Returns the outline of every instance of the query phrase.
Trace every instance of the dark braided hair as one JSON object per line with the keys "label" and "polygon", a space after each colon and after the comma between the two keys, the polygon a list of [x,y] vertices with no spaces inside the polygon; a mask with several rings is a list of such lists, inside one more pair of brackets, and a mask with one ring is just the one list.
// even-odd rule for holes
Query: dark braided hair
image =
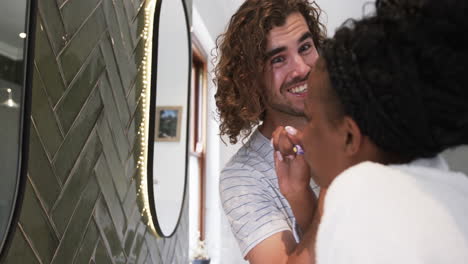
{"label": "dark braided hair", "polygon": [[467,0],[376,0],[376,14],[359,21],[349,20],[338,30],[333,39],[325,41],[321,54],[326,61],[333,91],[341,105],[341,112],[352,117],[357,123],[363,134],[367,135],[379,148],[406,160],[423,157],[431,157],[450,147],[468,144],[468,38],[465,34],[468,30],[468,21],[465,16],[467,12]]}

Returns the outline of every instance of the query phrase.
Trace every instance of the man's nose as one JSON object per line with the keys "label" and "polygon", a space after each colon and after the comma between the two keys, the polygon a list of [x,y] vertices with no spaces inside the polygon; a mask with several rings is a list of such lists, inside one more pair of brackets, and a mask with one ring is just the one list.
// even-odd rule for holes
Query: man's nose
{"label": "man's nose", "polygon": [[298,55],[294,57],[292,68],[292,78],[299,77],[303,77],[307,75],[310,71],[311,70],[311,66],[310,66],[305,62],[303,57]]}

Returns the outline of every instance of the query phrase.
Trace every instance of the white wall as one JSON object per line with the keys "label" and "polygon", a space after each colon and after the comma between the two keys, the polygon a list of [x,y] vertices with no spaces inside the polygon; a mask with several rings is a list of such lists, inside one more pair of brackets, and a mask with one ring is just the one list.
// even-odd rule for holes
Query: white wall
{"label": "white wall", "polygon": [[333,36],[336,29],[345,21],[349,18],[361,18],[364,14],[368,14],[374,10],[374,0],[317,0],[315,1],[324,12],[322,19],[322,22],[326,25],[327,29],[328,36]]}
{"label": "white wall", "polygon": [[452,170],[459,171],[463,172],[468,175],[468,146],[462,146],[456,148],[450,149],[444,152],[443,155],[447,161],[449,165]]}
{"label": "white wall", "polygon": [[[219,125],[216,118],[216,109],[214,99],[214,95],[216,91],[212,81],[213,77],[211,74],[213,69],[212,58],[211,56],[207,58],[209,77],[208,75],[207,112],[207,128],[206,165],[206,213],[205,232],[207,250],[213,264],[221,263],[226,264],[243,263],[240,251],[234,239],[229,226],[222,210],[219,197],[218,186],[219,173],[226,162],[237,150],[238,146],[227,146],[222,143],[219,138]],[[213,6],[219,5],[220,1],[207,1],[195,1],[192,10],[192,19],[193,27],[192,38],[197,40],[201,47],[204,54],[211,55],[215,46],[214,42],[217,35],[221,33],[224,27],[219,25],[226,25],[228,20],[233,12],[231,5],[225,6],[220,10],[230,10],[225,12],[212,12]],[[190,177],[190,198],[189,240],[190,248],[193,249],[195,245],[198,220],[196,219],[198,203],[196,200],[198,196],[198,180],[194,177]],[[202,17],[200,9],[200,5],[204,13],[213,14],[213,16]],[[196,174],[196,168],[192,165],[192,174]]]}

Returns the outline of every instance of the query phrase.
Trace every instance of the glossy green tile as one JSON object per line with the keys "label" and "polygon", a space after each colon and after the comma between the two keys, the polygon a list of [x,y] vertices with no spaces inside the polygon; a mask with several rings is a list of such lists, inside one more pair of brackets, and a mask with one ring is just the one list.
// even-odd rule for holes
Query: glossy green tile
{"label": "glossy green tile", "polygon": [[75,122],[57,153],[53,163],[57,174],[62,182],[65,182],[77,158],[97,121],[98,117],[101,112],[103,105],[97,88],[92,94],[92,95]]}
{"label": "glossy green tile", "polygon": [[99,189],[96,181],[96,177],[94,173],[88,173],[91,175],[84,186],[82,195],[76,207],[73,203],[67,204],[71,208],[77,208],[71,213],[73,213],[64,233],[60,244],[51,263],[56,264],[69,263],[74,257],[79,249],[78,247],[84,238],[88,223],[92,220],[92,213],[99,195]]}
{"label": "glossy green tile", "polygon": [[[138,170],[137,167],[137,163],[140,155],[141,149],[140,144],[137,142],[135,142],[134,149],[133,147],[132,153],[129,157],[125,166],[125,173],[127,176],[127,177],[131,175],[131,177],[137,175]],[[136,180],[136,178],[133,179]]]}
{"label": "glossy green tile", "polygon": [[137,195],[137,190],[136,181],[134,180],[132,180],[130,185],[125,196],[124,201],[122,206],[124,211],[127,218],[128,219],[131,217],[132,213],[135,208],[134,205],[136,201]]}
{"label": "glossy green tile", "polygon": [[137,17],[139,13],[140,12],[142,11],[140,10],[144,10],[144,4],[145,0],[132,0],[135,11],[136,9]]}
{"label": "glossy green tile", "polygon": [[142,264],[146,263],[146,259],[148,256],[148,249],[147,245],[145,241],[145,239],[142,239],[143,243],[142,241],[141,247],[139,251],[138,256],[135,263],[138,264]]}
{"label": "glossy green tile", "polygon": [[60,8],[63,17],[63,21],[65,25],[65,29],[70,36],[73,36],[81,25],[85,22],[86,19],[98,5],[100,2],[100,0],[69,0]]}
{"label": "glossy green tile", "polygon": [[[139,173],[139,168],[137,168],[138,157],[132,154],[131,154],[125,165],[125,176],[126,174],[131,184],[132,183],[137,182]],[[127,196],[128,194],[128,193],[131,187],[130,186],[128,190],[127,188]]]}
{"label": "glossy green tile", "polygon": [[127,101],[130,112],[130,113],[134,113],[135,109],[136,109],[137,105],[141,98],[141,94],[143,87],[143,76],[141,70],[143,69],[139,68],[138,72],[136,75],[134,81],[133,79],[133,84],[130,91],[129,92],[127,97]]}
{"label": "glossy green tile", "polygon": [[20,230],[17,228],[13,238],[12,243],[7,253],[6,252],[6,257],[4,261],[5,264],[16,264],[21,263],[36,264],[40,263],[34,254],[31,248],[28,244]]}
{"label": "glossy green tile", "polygon": [[100,118],[98,122],[98,133],[103,145],[103,149],[107,163],[114,181],[117,191],[120,200],[123,200],[129,181],[125,176],[123,167],[122,162],[118,156],[116,147],[112,138],[110,129],[106,118]]}
{"label": "glossy green tile", "polygon": [[117,66],[117,62],[115,58],[112,46],[107,38],[106,40],[101,42],[101,51],[103,55],[106,65],[108,78],[111,88],[113,92],[116,104],[122,125],[124,128],[128,124],[130,117],[130,113],[126,99],[126,96],[119,73]]}
{"label": "glossy green tile", "polygon": [[124,3],[129,3],[129,1],[127,0],[114,0],[113,3],[119,24],[120,29],[123,39],[123,43],[126,48],[127,52],[130,53],[132,52],[134,47],[134,43],[132,43],[132,40],[129,26],[133,18],[133,14],[130,14],[132,18],[132,19],[128,19],[127,10],[125,10]]}
{"label": "glossy green tile", "polygon": [[45,88],[40,78],[39,73],[35,67],[33,80],[32,93],[32,104],[31,115],[32,115],[40,135],[41,135],[42,141],[47,152],[49,157],[53,157],[60,145],[63,139],[63,137],[60,131],[58,124],[46,93]]}
{"label": "glossy green tile", "polygon": [[118,235],[104,199],[100,198],[96,206],[94,217],[97,225],[101,233],[101,237],[109,249],[110,255],[115,263],[125,263],[127,259],[123,251],[122,245]]}
{"label": "glossy green tile", "polygon": [[33,190],[30,181],[27,181],[20,219],[21,224],[25,233],[29,238],[39,256],[44,263],[49,263],[52,259],[54,253],[59,241],[52,227],[51,227],[46,214],[43,210],[38,199]]}
{"label": "glossy green tile", "polygon": [[127,223],[116,188],[115,189],[114,181],[112,177],[109,172],[110,171],[104,156],[101,157],[96,165],[95,169],[95,173],[104,199],[108,206],[110,213],[112,219],[116,228],[117,234],[119,236],[119,240],[123,241],[123,232],[125,231]]}
{"label": "glossy green tile", "polygon": [[39,15],[43,18],[44,22],[46,28],[49,33],[51,43],[55,54],[58,54],[65,44],[67,39],[67,36],[64,29],[63,23],[59,9],[56,1],[52,0],[42,0],[38,2]]}
{"label": "glossy green tile", "polygon": [[145,259],[144,257],[144,261],[141,263],[148,264],[152,264],[152,262],[150,258],[150,254],[148,253],[147,252]]}
{"label": "glossy green tile", "polygon": [[137,229],[142,219],[139,209],[134,207],[134,209],[129,219],[125,236],[124,241],[124,249],[128,257],[129,254],[130,255],[134,240],[136,235]]}
{"label": "glossy green tile", "polygon": [[98,7],[85,23],[83,27],[76,33],[68,46],[64,50],[59,57],[59,58],[67,84],[71,84],[70,83],[81,68],[91,53],[96,47],[106,28],[104,17],[101,7]]}
{"label": "glossy green tile", "polygon": [[94,263],[99,264],[113,264],[111,258],[110,258],[106,248],[102,240],[99,240],[98,244],[96,248],[94,259]]}
{"label": "glossy green tile", "polygon": [[42,19],[39,15],[37,18],[36,30],[35,51],[35,61],[38,70],[45,85],[46,90],[50,101],[53,106],[57,103],[60,98],[65,90],[65,88],[56,59],[44,28],[42,24]]}
{"label": "glossy green tile", "polygon": [[34,126],[31,126],[30,133],[29,146],[29,150],[28,173],[38,192],[48,213],[51,209],[60,193],[61,188],[49,161],[43,148],[36,130]]}
{"label": "glossy green tile", "polygon": [[117,61],[119,72],[126,95],[127,94],[137,69],[135,65],[130,60],[128,55],[132,53],[125,47],[124,41],[122,38],[116,11],[113,5],[111,0],[103,0],[103,5],[105,16],[107,23],[110,36],[109,40],[112,46],[115,57]]}
{"label": "glossy green tile", "polygon": [[[150,262],[148,263],[158,263],[157,259],[158,260],[161,259],[160,251],[158,246],[157,243],[157,239],[151,232],[147,232],[145,238],[146,244],[148,245],[149,251],[149,258]],[[161,240],[163,239],[158,239]]]}
{"label": "glossy green tile", "polygon": [[145,55],[145,41],[142,39],[140,39],[136,44],[135,52],[134,52],[132,57],[134,61],[135,65],[139,66],[142,65],[142,61]]}
{"label": "glossy green tile", "polygon": [[118,0],[117,1],[122,3],[120,4],[123,11],[126,16],[127,21],[132,21],[136,14],[136,9],[133,2],[135,1],[122,0]]}
{"label": "glossy green tile", "polygon": [[[127,132],[127,136],[129,137],[133,131],[136,135],[138,133],[139,127],[139,126],[141,123],[143,115],[143,111],[141,103],[141,97],[137,104],[137,106],[134,111],[130,122],[134,124],[134,126],[130,126],[128,131]],[[138,140],[138,136],[137,138],[135,134],[135,138],[129,138],[129,142],[131,146],[134,141]]]}
{"label": "glossy green tile", "polygon": [[101,85],[100,89],[102,101],[103,101],[107,118],[109,125],[112,129],[111,131],[116,144],[120,160],[126,160],[128,156],[129,152],[129,147],[128,138],[126,137],[124,128],[118,114],[117,105],[114,99],[114,97],[106,75],[101,81]]}
{"label": "glossy green tile", "polygon": [[92,131],[90,137],[78,159],[76,167],[65,184],[62,193],[57,201],[53,210],[52,211],[52,218],[56,226],[59,233],[63,234],[70,221],[70,218],[81,197],[89,186],[91,181],[96,181],[92,177],[92,172],[95,165],[102,152],[102,146],[96,132]]}
{"label": "glossy green tile", "polygon": [[139,222],[139,225],[137,229],[133,244],[129,253],[128,256],[129,261],[133,261],[135,263],[137,259],[143,244],[144,244],[145,240],[146,225],[142,222]]}
{"label": "glossy green tile", "polygon": [[93,253],[96,248],[97,243],[99,238],[99,232],[95,223],[93,219],[92,219],[88,225],[85,236],[84,237],[77,253],[73,261],[76,264],[89,263],[93,255]]}
{"label": "glossy green tile", "polygon": [[63,5],[63,3],[67,0],[56,0],[57,3],[59,7]]}
{"label": "glossy green tile", "polygon": [[97,47],[93,52],[87,64],[83,66],[84,70],[80,73],[71,85],[57,107],[57,115],[62,125],[63,130],[67,133],[78,115],[93,89],[97,89],[96,84],[104,71],[105,65],[99,49]]}
{"label": "glossy green tile", "polygon": [[130,124],[127,131],[127,136],[130,148],[132,150],[137,138],[139,126],[139,124],[137,124],[131,120]]}
{"label": "glossy green tile", "polygon": [[134,20],[132,22],[130,26],[132,41],[134,44],[135,45],[141,37],[145,24],[145,10],[146,9],[142,8],[138,10],[138,13]]}

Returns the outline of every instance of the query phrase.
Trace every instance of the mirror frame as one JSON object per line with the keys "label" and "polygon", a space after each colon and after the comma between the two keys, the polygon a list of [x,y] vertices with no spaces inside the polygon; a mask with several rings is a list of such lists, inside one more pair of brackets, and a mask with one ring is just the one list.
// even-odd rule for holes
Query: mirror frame
{"label": "mirror frame", "polygon": [[23,71],[23,93],[21,99],[20,129],[19,148],[20,152],[18,156],[16,182],[15,199],[12,205],[13,212],[10,216],[7,229],[4,238],[0,238],[0,263],[3,263],[11,246],[20,216],[27,179],[29,152],[29,138],[32,92],[35,37],[35,33],[37,14],[37,0],[27,0],[25,16],[25,26],[27,37],[24,43],[24,48],[23,52],[24,56]]}
{"label": "mirror frame", "polygon": [[188,71],[188,75],[187,90],[188,94],[187,99],[187,109],[185,110],[187,126],[186,126],[185,169],[183,192],[181,205],[174,230],[168,235],[163,233],[158,221],[158,216],[154,200],[158,196],[154,192],[153,170],[154,148],[154,132],[156,119],[155,118],[157,82],[158,78],[157,73],[157,68],[164,65],[158,65],[159,31],[161,9],[163,1],[175,1],[173,0],[157,0],[154,15],[152,51],[152,59],[151,88],[150,86],[151,94],[149,109],[149,122],[147,152],[147,186],[150,214],[157,234],[162,237],[167,238],[172,237],[175,233],[179,225],[185,204],[187,187],[189,154],[190,119],[191,83],[192,50],[191,43],[191,37],[190,24],[187,7],[184,0],[176,0],[181,2],[184,12],[184,19],[187,29],[187,39],[188,59],[187,63]]}

